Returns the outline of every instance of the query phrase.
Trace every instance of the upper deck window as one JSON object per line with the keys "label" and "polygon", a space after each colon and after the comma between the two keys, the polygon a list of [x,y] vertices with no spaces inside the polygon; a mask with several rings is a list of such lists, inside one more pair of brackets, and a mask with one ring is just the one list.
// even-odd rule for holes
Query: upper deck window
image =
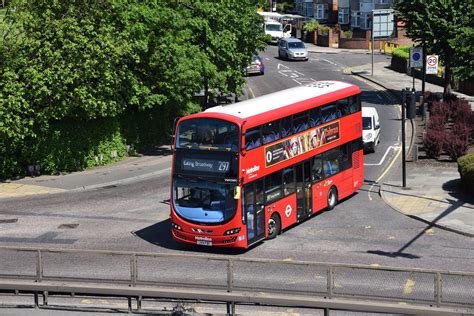
{"label": "upper deck window", "polygon": [[239,137],[239,130],[237,125],[223,120],[208,118],[199,118],[195,119],[191,119],[181,122],[178,128],[177,135],[176,147],[180,148],[216,150],[238,151]]}

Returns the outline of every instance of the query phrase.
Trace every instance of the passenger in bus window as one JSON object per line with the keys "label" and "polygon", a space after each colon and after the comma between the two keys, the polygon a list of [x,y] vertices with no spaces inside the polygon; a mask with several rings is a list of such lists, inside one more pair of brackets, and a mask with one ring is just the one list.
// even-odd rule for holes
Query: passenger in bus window
{"label": "passenger in bus window", "polygon": [[319,181],[323,179],[323,173],[322,164],[322,160],[320,155],[319,155],[315,157],[314,157],[312,169],[312,180],[315,181]]}

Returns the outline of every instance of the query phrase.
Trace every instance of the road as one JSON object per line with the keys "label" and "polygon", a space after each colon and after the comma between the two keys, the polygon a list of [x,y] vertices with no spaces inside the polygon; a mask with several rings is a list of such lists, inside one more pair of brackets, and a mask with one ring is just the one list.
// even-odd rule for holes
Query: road
{"label": "road", "polygon": [[[0,213],[15,215],[19,218],[17,223],[0,223],[0,246],[114,250],[168,253],[223,255],[234,257],[278,259],[440,269],[455,271],[473,271],[474,245],[471,238],[438,229],[430,229],[424,234],[425,224],[400,214],[386,205],[377,193],[380,180],[400,145],[399,138],[400,130],[399,111],[391,97],[372,84],[344,72],[345,68],[362,63],[370,63],[370,55],[345,53],[337,54],[312,54],[309,62],[288,62],[277,59],[276,47],[271,46],[262,54],[266,67],[265,76],[250,77],[247,93],[248,97],[257,96],[317,80],[341,80],[354,83],[362,87],[363,106],[375,106],[380,112],[382,129],[381,144],[374,154],[365,155],[365,184],[357,194],[343,201],[330,212],[323,212],[286,231],[274,240],[263,242],[246,251],[240,251],[190,246],[174,243],[170,237],[169,204],[169,157],[164,158],[162,173],[145,180],[90,190],[1,200]],[[22,258],[3,257],[0,261],[0,271],[7,266],[22,266]],[[53,262],[57,270],[68,269],[70,265],[60,261]],[[111,268],[97,263],[89,265],[107,271]],[[199,274],[202,268],[197,266],[195,271],[189,271],[190,275]],[[377,60],[387,58],[383,56],[376,56]]]}

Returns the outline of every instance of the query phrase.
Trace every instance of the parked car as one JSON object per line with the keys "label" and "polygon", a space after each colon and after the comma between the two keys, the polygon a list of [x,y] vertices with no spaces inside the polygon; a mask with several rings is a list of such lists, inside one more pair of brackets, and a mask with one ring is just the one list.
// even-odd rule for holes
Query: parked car
{"label": "parked car", "polygon": [[363,134],[363,143],[364,151],[369,152],[375,152],[376,145],[380,142],[380,130],[381,132],[380,124],[380,120],[377,111],[374,107],[362,107],[362,112]]}
{"label": "parked car", "polygon": [[308,51],[304,44],[300,39],[294,38],[282,38],[278,43],[278,56],[281,60],[282,58],[292,60],[308,60],[309,56]]}
{"label": "parked car", "polygon": [[264,75],[264,69],[265,69],[262,58],[261,57],[257,55],[258,56],[254,56],[250,65],[246,67],[246,73],[247,75],[254,74]]}

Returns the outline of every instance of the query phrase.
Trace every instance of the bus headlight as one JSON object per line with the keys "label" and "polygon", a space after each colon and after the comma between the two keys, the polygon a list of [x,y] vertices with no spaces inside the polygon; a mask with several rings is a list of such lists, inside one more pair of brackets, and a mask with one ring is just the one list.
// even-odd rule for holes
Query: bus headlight
{"label": "bus headlight", "polygon": [[175,229],[182,231],[182,228],[178,225],[174,223],[172,223],[172,227]]}
{"label": "bus headlight", "polygon": [[241,228],[233,228],[235,229],[231,229],[225,232],[224,235],[231,235],[236,234],[240,232]]}
{"label": "bus headlight", "polygon": [[372,139],[372,133],[369,133],[365,135],[364,139],[367,140],[367,141]]}

